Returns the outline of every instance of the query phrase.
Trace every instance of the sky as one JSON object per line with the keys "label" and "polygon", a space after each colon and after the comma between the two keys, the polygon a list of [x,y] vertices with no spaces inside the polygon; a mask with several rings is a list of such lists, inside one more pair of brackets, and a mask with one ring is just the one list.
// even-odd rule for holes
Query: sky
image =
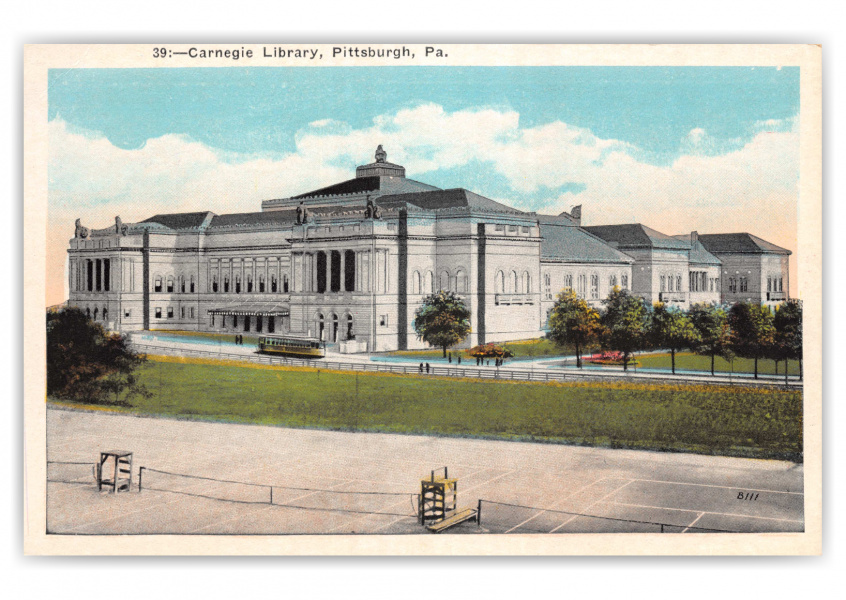
{"label": "sky", "polygon": [[796,235],[799,165],[799,68],[724,67],[394,67],[120,69],[66,69],[49,71],[48,306],[67,299],[66,252],[76,217],[90,228],[107,227],[118,214],[124,222],[138,221],[158,213],[210,210],[219,214],[260,211],[260,200],[290,196],[354,177],[355,166],[372,162],[376,146],[382,143],[390,161],[406,166],[408,177],[444,188],[462,187],[521,209],[554,214],[581,204],[584,225],[640,222],[668,234],[747,231],[791,250],[791,294],[796,294]]}

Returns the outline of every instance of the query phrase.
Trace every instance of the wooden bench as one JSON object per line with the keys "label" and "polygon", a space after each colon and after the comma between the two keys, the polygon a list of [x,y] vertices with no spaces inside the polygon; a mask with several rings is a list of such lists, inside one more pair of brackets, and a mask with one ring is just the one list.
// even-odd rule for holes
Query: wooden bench
{"label": "wooden bench", "polygon": [[471,520],[478,523],[478,513],[477,509],[467,508],[456,512],[444,519],[427,526],[427,529],[434,533],[439,533],[459,524]]}

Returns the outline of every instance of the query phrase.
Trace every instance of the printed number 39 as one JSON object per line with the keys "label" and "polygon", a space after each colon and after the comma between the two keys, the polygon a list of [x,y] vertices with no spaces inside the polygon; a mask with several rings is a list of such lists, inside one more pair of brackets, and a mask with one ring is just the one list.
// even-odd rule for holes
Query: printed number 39
{"label": "printed number 39", "polygon": [[166,48],[162,47],[156,47],[155,49],[154,47],[154,52],[153,56],[156,58],[161,58],[166,57]]}

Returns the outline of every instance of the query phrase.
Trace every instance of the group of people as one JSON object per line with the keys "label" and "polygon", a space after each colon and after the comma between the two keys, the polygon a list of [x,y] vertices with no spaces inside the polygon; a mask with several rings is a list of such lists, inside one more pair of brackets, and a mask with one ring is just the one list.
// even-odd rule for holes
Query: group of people
{"label": "group of people", "polygon": [[235,341],[236,345],[243,345],[243,335],[236,335],[235,337]]}
{"label": "group of people", "polygon": [[[419,365],[419,373],[430,373],[431,368],[430,364],[421,362]],[[490,360],[486,360],[482,357],[476,357],[476,366],[490,366]],[[496,367],[504,366],[504,358],[495,358],[494,361]],[[450,351],[448,354],[448,362],[452,364],[452,355]],[[461,356],[457,356],[457,364],[461,365]]]}

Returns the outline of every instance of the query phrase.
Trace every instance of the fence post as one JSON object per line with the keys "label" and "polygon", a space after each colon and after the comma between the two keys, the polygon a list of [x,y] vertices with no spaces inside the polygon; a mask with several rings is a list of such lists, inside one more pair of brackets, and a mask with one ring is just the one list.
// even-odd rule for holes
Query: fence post
{"label": "fence post", "polygon": [[481,522],[482,502],[482,498],[478,499],[477,510],[476,521],[478,526],[481,527]]}
{"label": "fence post", "polygon": [[138,492],[140,493],[142,489],[142,481],[143,471],[145,467],[141,466],[139,467],[138,488]]}

